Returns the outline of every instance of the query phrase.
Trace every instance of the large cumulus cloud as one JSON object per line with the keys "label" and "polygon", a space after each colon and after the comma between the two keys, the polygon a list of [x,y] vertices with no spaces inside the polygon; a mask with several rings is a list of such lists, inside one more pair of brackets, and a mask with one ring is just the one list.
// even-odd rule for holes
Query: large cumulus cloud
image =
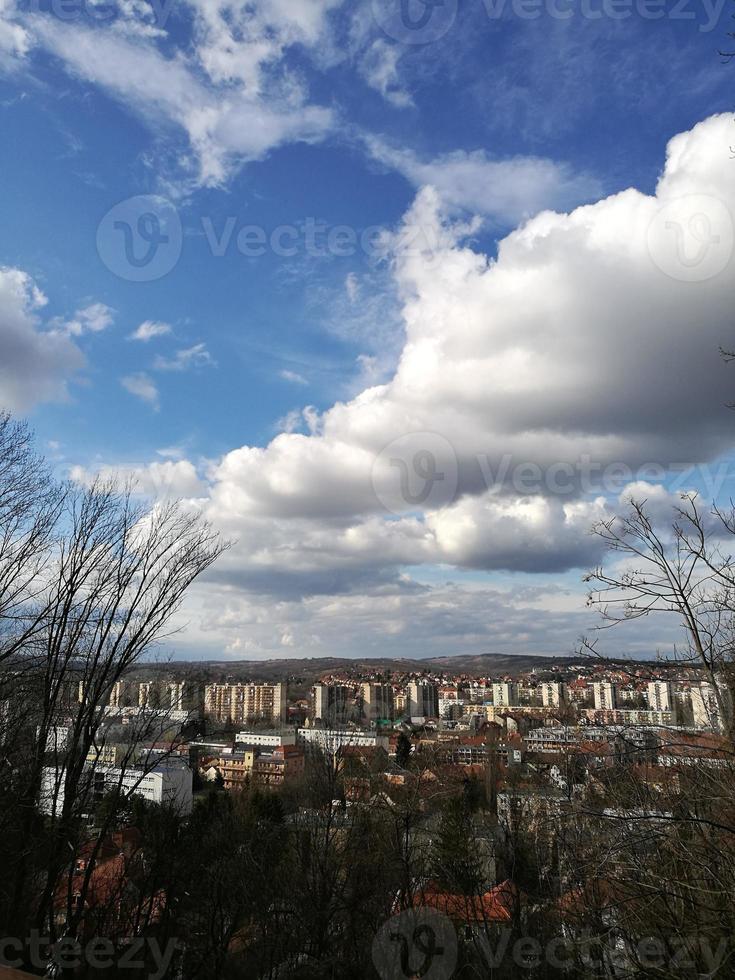
{"label": "large cumulus cloud", "polygon": [[[652,462],[661,468],[711,459],[731,445],[732,416],[724,408],[732,393],[732,379],[717,352],[731,337],[733,300],[732,217],[735,201],[730,152],[731,119],[720,115],[671,140],[655,196],[631,189],[568,213],[544,212],[504,238],[494,258],[476,251],[463,239],[468,229],[445,217],[440,196],[431,188],[422,189],[395,240],[394,273],[402,298],[406,340],[394,378],[313,419],[310,433],[282,433],[265,447],[244,447],[227,454],[211,473],[210,517],[241,540],[231,557],[243,582],[249,574],[300,577],[307,593],[311,574],[317,590],[336,568],[343,588],[372,568],[381,581],[387,567],[439,563],[479,569],[560,570],[583,566],[598,555],[588,526],[605,513],[605,498],[626,482],[625,474]],[[698,239],[687,240],[679,268],[673,244],[659,237],[658,224],[675,236],[677,226],[708,234],[716,251],[702,281],[687,281]],[[420,491],[426,473],[442,477],[424,500]],[[616,486],[605,484],[609,472],[622,474]]]}

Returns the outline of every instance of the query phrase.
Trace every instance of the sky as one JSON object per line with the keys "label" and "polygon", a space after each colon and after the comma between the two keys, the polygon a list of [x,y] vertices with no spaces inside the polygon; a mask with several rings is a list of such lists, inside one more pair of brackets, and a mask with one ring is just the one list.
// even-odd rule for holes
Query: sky
{"label": "sky", "polygon": [[[727,0],[247,0],[0,0],[0,404],[32,423],[42,451],[60,475],[85,483],[98,473],[136,479],[144,495],[181,498],[202,511],[233,545],[186,599],[169,648],[181,658],[432,656],[488,652],[566,655],[600,622],[585,602],[584,572],[607,559],[590,527],[635,499],[647,499],[664,522],[682,490],[722,501],[733,495],[734,376],[718,353],[734,339],[735,65],[725,61],[732,10]],[[645,656],[668,652],[682,639],[676,624],[651,617],[602,636],[603,650]]]}

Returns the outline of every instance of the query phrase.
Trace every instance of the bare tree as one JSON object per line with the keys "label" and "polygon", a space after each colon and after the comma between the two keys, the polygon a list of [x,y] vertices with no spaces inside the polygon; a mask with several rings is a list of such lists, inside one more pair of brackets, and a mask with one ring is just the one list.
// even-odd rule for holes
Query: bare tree
{"label": "bare tree", "polygon": [[[23,723],[15,738],[3,740],[2,786],[4,831],[2,846],[5,872],[0,901],[3,923],[10,935],[25,936],[29,924],[55,932],[54,895],[78,843],[80,814],[90,773],[89,750],[98,742],[111,689],[133,665],[170,634],[172,618],[190,584],[214,562],[226,545],[198,513],[174,502],[142,503],[130,488],[99,480],[87,488],[55,484],[33,450],[27,429],[0,415],[0,662],[3,667],[0,690],[7,713],[14,704],[24,703]],[[49,750],[53,748],[58,772],[58,798],[50,831],[39,824],[38,803]]]}
{"label": "bare tree", "polygon": [[660,613],[672,614],[682,623],[685,635],[685,649],[678,652],[677,664],[696,667],[712,686],[724,728],[734,739],[732,703],[735,612],[735,560],[727,549],[735,533],[735,510],[702,509],[695,495],[684,494],[669,527],[657,528],[645,501],[631,500],[627,513],[596,524],[593,530],[622,561],[613,568],[598,567],[585,578],[592,585],[587,603],[598,608],[607,626]]}

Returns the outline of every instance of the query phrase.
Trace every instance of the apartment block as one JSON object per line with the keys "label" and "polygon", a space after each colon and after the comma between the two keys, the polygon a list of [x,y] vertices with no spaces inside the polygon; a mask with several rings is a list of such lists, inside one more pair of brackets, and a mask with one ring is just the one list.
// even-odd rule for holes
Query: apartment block
{"label": "apartment block", "polygon": [[673,686],[670,682],[659,680],[654,680],[647,683],[647,696],[650,710],[674,712],[676,703],[674,695]]}
{"label": "apartment block", "polygon": [[566,686],[563,682],[557,681],[544,682],[540,685],[542,705],[546,707],[558,707],[567,701],[567,693]]}
{"label": "apartment block", "polygon": [[360,693],[363,719],[367,721],[375,721],[381,719],[393,720],[394,716],[394,694],[392,685],[385,683],[364,682],[360,686]]}
{"label": "apartment block", "polygon": [[221,723],[245,724],[253,720],[264,720],[276,724],[284,722],[286,717],[286,684],[214,684],[206,685],[204,693],[204,709],[208,716]]}
{"label": "apartment block", "polygon": [[497,707],[500,706],[512,706],[518,704],[518,685],[513,682],[493,682],[492,687],[493,704]]}
{"label": "apartment block", "polygon": [[436,685],[428,682],[411,682],[408,686],[409,713],[411,718],[434,718],[439,717],[439,708],[438,689]]}
{"label": "apartment block", "polygon": [[615,685],[610,682],[599,681],[592,684],[593,690],[594,708],[599,711],[605,711],[614,710],[617,706],[617,693]]}
{"label": "apartment block", "polygon": [[343,724],[347,722],[348,702],[352,691],[347,685],[333,684],[319,684],[314,685],[313,692],[313,718],[319,720],[328,725]]}

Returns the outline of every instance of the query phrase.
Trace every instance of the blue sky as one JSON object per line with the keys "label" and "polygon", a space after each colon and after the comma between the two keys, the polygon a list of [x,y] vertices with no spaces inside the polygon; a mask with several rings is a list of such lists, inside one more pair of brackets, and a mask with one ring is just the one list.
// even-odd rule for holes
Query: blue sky
{"label": "blue sky", "polygon": [[[581,602],[580,576],[597,554],[582,530],[616,503],[621,488],[580,488],[566,496],[510,485],[487,497],[480,457],[497,464],[504,453],[542,468],[589,453],[631,468],[631,484],[641,463],[706,463],[728,457],[732,421],[724,406],[731,382],[716,353],[730,329],[722,314],[732,301],[730,254],[690,282],[672,273],[649,231],[666,206],[698,240],[687,206],[708,218],[722,249],[732,240],[730,150],[735,134],[727,118],[693,128],[732,107],[733,74],[716,53],[727,44],[730,6],[712,2],[476,0],[434,8],[406,0],[407,17],[435,24],[436,39],[405,27],[397,1],[282,0],[265,5],[219,0],[152,6],[143,0],[95,3],[0,1],[1,185],[0,400],[29,419],[58,470],[83,480],[99,469],[137,475],[145,489],[190,497],[239,544],[189,602],[176,650],[183,656],[421,654],[488,651],[566,653],[593,621]],[[434,458],[458,467],[454,497],[397,506],[381,470],[384,447],[396,442],[427,452],[410,434],[427,432]],[[146,214],[172,235],[158,256],[166,275],[130,272],[121,221],[141,257],[146,249],[136,221]],[[647,653],[672,642],[673,633],[653,623],[618,642]],[[684,154],[666,153],[671,137],[692,132]],[[686,485],[710,491],[693,472]],[[636,249],[639,223],[649,251]],[[672,486],[666,471],[652,482]]]}

